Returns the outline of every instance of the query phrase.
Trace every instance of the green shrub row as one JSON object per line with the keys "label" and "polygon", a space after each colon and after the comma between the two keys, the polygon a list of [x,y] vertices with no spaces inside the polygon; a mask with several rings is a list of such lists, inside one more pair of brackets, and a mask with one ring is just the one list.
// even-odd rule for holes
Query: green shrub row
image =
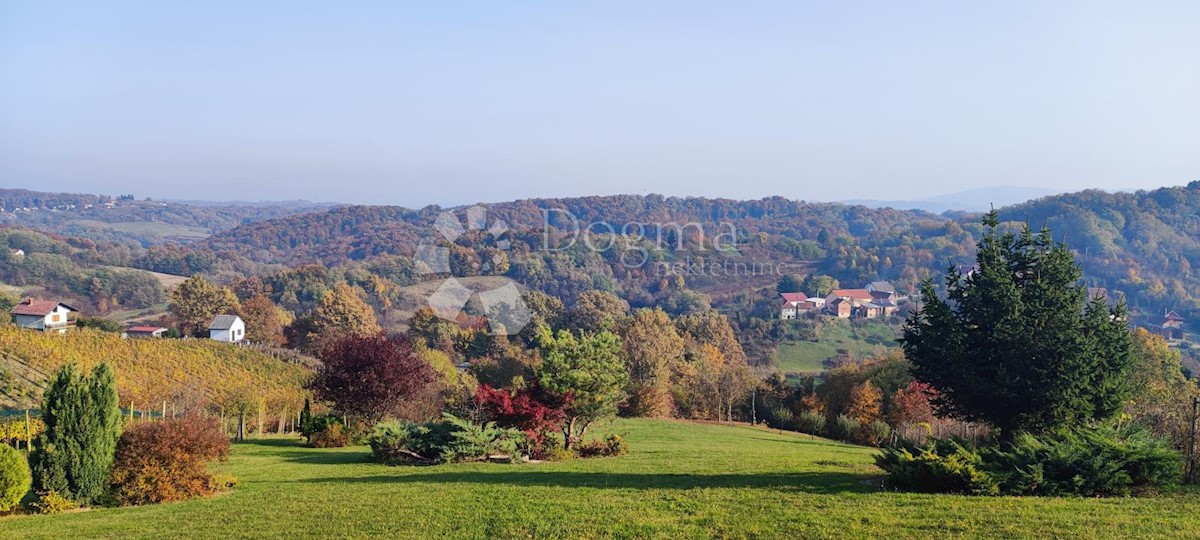
{"label": "green shrub row", "polygon": [[887,485],[895,489],[910,491],[980,495],[1089,496],[1124,496],[1154,493],[1172,488],[1181,480],[1182,458],[1164,441],[1152,436],[1142,428],[1085,427],[1048,435],[1020,434],[1010,443],[975,446],[960,440],[936,440],[921,448],[906,444],[886,448],[876,459],[877,465],[887,473]]}

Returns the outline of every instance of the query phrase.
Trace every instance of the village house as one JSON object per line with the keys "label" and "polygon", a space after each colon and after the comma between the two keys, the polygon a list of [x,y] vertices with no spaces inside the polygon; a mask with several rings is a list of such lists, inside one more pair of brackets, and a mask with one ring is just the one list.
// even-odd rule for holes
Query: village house
{"label": "village house", "polygon": [[798,292],[792,292],[790,293],[781,293],[782,300],[781,307],[781,313],[780,318],[784,320],[794,319],[800,315],[800,305],[807,301],[807,294]]}
{"label": "village house", "polygon": [[164,327],[144,325],[136,325],[128,328],[122,333],[122,337],[127,338],[160,338],[164,336],[168,329]]}
{"label": "village house", "polygon": [[856,318],[872,319],[881,318],[884,316],[884,309],[881,305],[869,302],[860,305],[855,311]]}
{"label": "village house", "polygon": [[863,304],[873,301],[873,297],[867,289],[862,289],[838,289],[833,291],[826,298],[826,311],[831,315],[840,316],[839,308],[834,306],[836,300],[845,300],[851,310]]}
{"label": "village house", "polygon": [[891,284],[885,281],[874,281],[863,288],[853,289],[836,289],[824,298],[817,296],[809,297],[806,293],[781,293],[780,318],[786,320],[795,319],[806,313],[816,312],[839,318],[861,318],[872,319],[889,317],[897,311],[899,303],[906,298],[899,295]]}
{"label": "village house", "polygon": [[853,312],[853,305],[851,300],[839,297],[830,302],[826,302],[826,310],[829,314],[837,317],[838,318],[847,319],[851,317]]}
{"label": "village house", "polygon": [[1168,311],[1164,316],[1161,324],[1157,327],[1158,333],[1170,342],[1178,342],[1184,340],[1184,332],[1183,327],[1186,321],[1176,311]]}
{"label": "village house", "polygon": [[25,298],[10,311],[18,327],[46,332],[57,332],[61,333],[75,327],[77,309],[60,301],[48,300],[37,300],[30,298]]}
{"label": "village house", "polygon": [[241,318],[236,315],[221,314],[215,316],[209,326],[209,335],[210,339],[218,341],[234,343],[240,342],[245,339],[245,324]]}

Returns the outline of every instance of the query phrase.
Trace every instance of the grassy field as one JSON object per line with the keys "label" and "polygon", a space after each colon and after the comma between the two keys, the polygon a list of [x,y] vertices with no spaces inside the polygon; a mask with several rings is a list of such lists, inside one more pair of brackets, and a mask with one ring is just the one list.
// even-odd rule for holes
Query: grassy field
{"label": "grassy field", "polygon": [[782,373],[795,375],[819,373],[824,370],[823,361],[838,355],[838,349],[848,349],[857,359],[873,355],[889,347],[897,346],[895,328],[883,323],[851,323],[850,321],[829,319],[822,322],[818,342],[794,341],[781,344],[777,353],[777,362]]}
{"label": "grassy field", "polygon": [[84,219],[69,220],[65,224],[92,229],[111,230],[133,234],[185,240],[203,240],[212,234],[210,230],[200,227],[195,227],[157,222],[108,222]]}
{"label": "grassy field", "polygon": [[626,457],[527,465],[469,464],[426,467],[391,467],[368,462],[365,447],[334,450],[307,449],[290,440],[272,439],[236,445],[233,458],[221,468],[238,476],[242,483],[231,495],[159,506],[95,510],[55,516],[19,516],[0,519],[0,537],[29,539],[160,538],[224,539],[229,538],[555,538],[1107,538],[1195,538],[1200,526],[1200,494],[1180,494],[1154,499],[1079,499],[979,498],[881,492],[869,449],[754,428],[643,420],[624,420],[601,428],[627,434],[633,452]]}

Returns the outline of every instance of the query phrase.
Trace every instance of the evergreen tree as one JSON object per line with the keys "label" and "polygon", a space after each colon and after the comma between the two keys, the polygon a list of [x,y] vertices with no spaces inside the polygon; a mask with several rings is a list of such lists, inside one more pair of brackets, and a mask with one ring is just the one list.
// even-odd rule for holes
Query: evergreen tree
{"label": "evergreen tree", "polygon": [[311,407],[311,403],[310,399],[306,397],[305,399],[303,408],[300,414],[298,430],[303,436],[307,438],[310,436],[310,427],[312,420]]}
{"label": "evergreen tree", "polygon": [[596,420],[616,414],[618,405],[626,398],[625,388],[628,383],[628,374],[621,358],[621,339],[608,331],[592,334],[580,333],[579,337],[564,329],[554,334],[545,326],[538,330],[540,348],[544,362],[534,372],[540,386],[566,401],[566,422],[563,428],[566,449],[572,449],[582,439],[591,424]]}
{"label": "evergreen tree", "polygon": [[89,377],[82,376],[73,365],[64,366],[54,378],[45,394],[42,410],[44,429],[35,442],[35,448],[30,457],[35,488],[41,491],[53,490],[82,504],[90,504],[102,496],[107,488],[117,440],[120,434],[120,413],[113,371],[105,364],[99,364]]}
{"label": "evergreen tree", "polygon": [[998,215],[993,210],[984,220],[985,232],[977,247],[978,271],[965,278],[952,267],[946,275],[946,299],[939,298],[930,279],[921,286],[922,307],[905,323],[903,346],[917,379],[928,383],[938,392],[933,402],[940,414],[968,421],[983,421],[997,427],[1006,441],[1022,430],[1043,431],[1109,417],[1118,411],[1127,389],[1122,384],[1133,361],[1123,302],[1111,308],[1104,297],[1087,304],[1087,292],[1081,283],[1081,273],[1068,246],[1054,241],[1048,229],[1034,235],[1027,226],[1021,234],[999,233]]}

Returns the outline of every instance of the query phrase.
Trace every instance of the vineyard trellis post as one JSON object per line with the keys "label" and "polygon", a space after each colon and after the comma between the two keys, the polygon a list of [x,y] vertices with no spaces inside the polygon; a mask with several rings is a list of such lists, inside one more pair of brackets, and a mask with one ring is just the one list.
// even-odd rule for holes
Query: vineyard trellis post
{"label": "vineyard trellis post", "polygon": [[1193,396],[1190,421],[1188,451],[1187,454],[1187,462],[1185,468],[1185,481],[1190,482],[1196,482],[1200,481],[1200,471],[1197,467],[1197,428],[1198,416],[1200,416],[1200,397]]}

